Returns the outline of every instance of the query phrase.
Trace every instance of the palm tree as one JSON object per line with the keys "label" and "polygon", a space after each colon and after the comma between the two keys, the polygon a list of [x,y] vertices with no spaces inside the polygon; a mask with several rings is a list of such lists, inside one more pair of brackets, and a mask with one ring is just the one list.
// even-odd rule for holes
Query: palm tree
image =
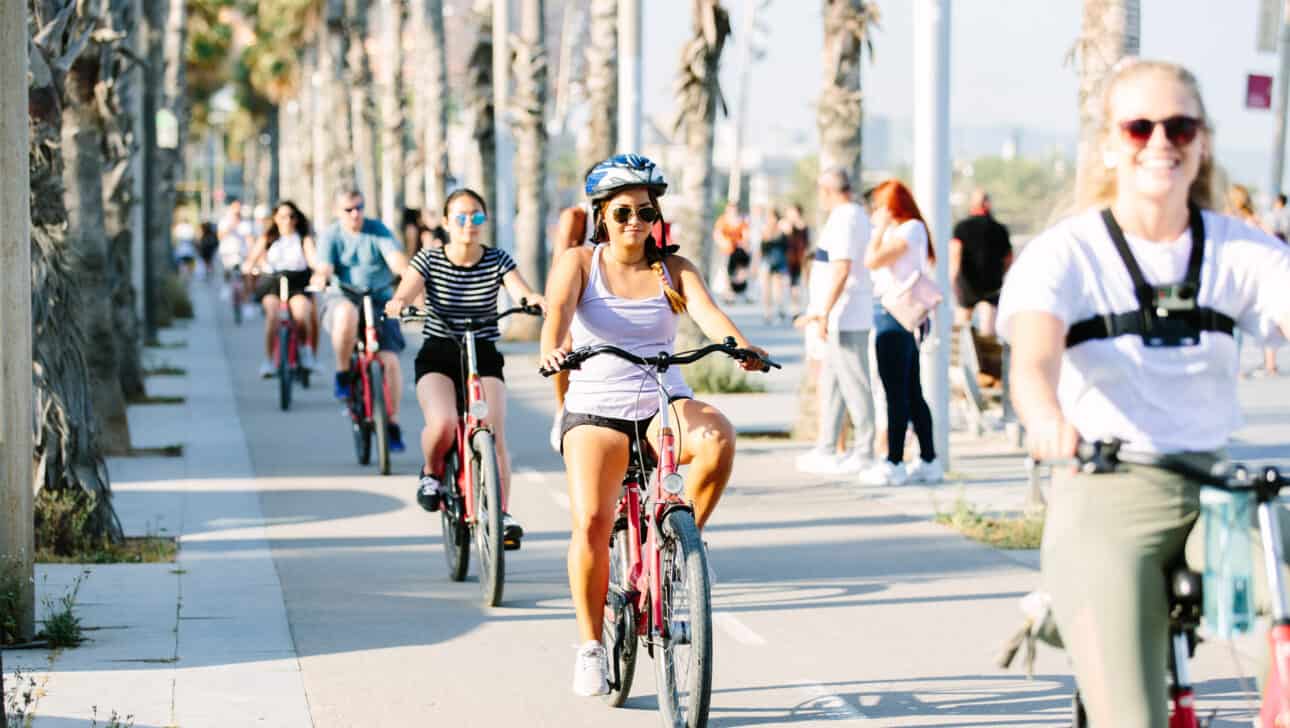
{"label": "palm tree", "polygon": [[348,87],[353,80],[347,70],[350,37],[347,31],[346,0],[325,0],[324,31],[321,40],[318,65],[321,75],[320,81],[323,100],[313,123],[316,130],[325,128],[322,149],[316,148],[315,171],[315,216],[321,216],[326,212],[336,191],[356,185],[355,125],[359,122],[352,115],[352,102]]}
{"label": "palm tree", "polygon": [[372,91],[373,77],[367,45],[372,40],[369,36],[368,16],[370,11],[368,0],[346,0],[346,26],[349,32],[347,66],[347,82],[349,87],[353,133],[352,142],[356,152],[358,183],[367,196],[374,211],[378,209],[382,198],[382,181],[379,174],[379,134],[377,129],[375,106]]}
{"label": "palm tree", "polygon": [[74,65],[97,26],[96,18],[79,15],[76,0],[32,0],[29,72],[29,140],[32,266],[32,297],[34,410],[35,416],[34,486],[49,493],[69,493],[91,509],[82,535],[119,541],[123,534],[112,504],[109,480],[99,446],[90,377],[84,353],[89,348],[81,312],[99,304],[79,281],[68,216],[64,186],[67,177],[62,152],[68,136],[63,131],[64,87],[69,75],[87,71]]}
{"label": "palm tree", "polygon": [[731,31],[728,13],[718,0],[691,0],[693,36],[682,49],[680,68],[674,87],[678,104],[674,128],[686,147],[685,160],[680,171],[679,199],[676,204],[677,211],[672,216],[678,227],[678,241],[682,252],[693,261],[706,278],[708,273],[711,243],[710,234],[714,219],[712,207],[714,127],[718,106],[725,115],[726,106],[720,87],[718,74],[720,57]]}
{"label": "palm tree", "polygon": [[612,156],[617,148],[617,76],[618,0],[590,0],[590,27],[586,53],[586,97],[590,111],[583,151],[581,169]]}
{"label": "palm tree", "polygon": [[[494,183],[494,171],[496,167],[496,130],[494,120],[492,11],[491,2],[481,0],[473,7],[471,26],[475,36],[468,58],[465,106],[468,114],[468,127],[477,151],[471,163],[470,183],[484,198],[489,210],[496,210],[496,187]],[[492,226],[485,226],[483,237],[484,244],[491,245],[493,238]]]}
{"label": "palm tree", "polygon": [[[546,156],[547,142],[545,114],[548,91],[548,64],[544,31],[545,2],[541,0],[522,0],[520,36],[513,41],[516,54],[515,74],[516,90],[512,106],[517,146],[514,168],[517,191],[517,207],[515,245],[517,263],[523,276],[537,286],[543,286],[546,275],[545,232],[548,204],[546,193]],[[540,319],[521,316],[508,331],[512,338],[535,339],[540,327]]]}
{"label": "palm tree", "polygon": [[416,90],[414,94],[416,123],[416,142],[423,171],[424,189],[423,208],[429,211],[440,210],[447,193],[448,159],[447,153],[448,99],[446,51],[442,0],[413,0],[417,5],[416,20],[418,45],[416,71]]}
{"label": "palm tree", "polygon": [[402,212],[405,205],[405,156],[404,151],[405,127],[403,69],[404,63],[403,38],[406,10],[406,0],[381,0],[381,14],[384,23],[381,46],[383,57],[381,69],[381,215],[392,230],[399,230]]}
{"label": "palm tree", "polygon": [[[1079,80],[1079,106],[1080,138],[1078,150],[1077,175],[1082,178],[1087,157],[1098,153],[1096,146],[1101,120],[1100,103],[1103,83],[1116,63],[1125,57],[1138,55],[1140,47],[1140,0],[1084,0],[1080,35],[1071,51],[1071,57],[1076,61]],[[1082,180],[1077,179],[1076,188],[1080,189]]]}
{"label": "palm tree", "polygon": [[[823,54],[823,85],[817,112],[817,127],[820,139],[819,167],[821,171],[842,167],[858,184],[862,168],[861,132],[863,117],[863,100],[861,92],[861,71],[862,51],[867,50],[872,55],[871,28],[876,27],[878,19],[877,7],[863,0],[823,0],[824,49]],[[815,438],[818,414],[815,377],[803,377],[799,390],[799,412],[793,434],[800,439]]]}

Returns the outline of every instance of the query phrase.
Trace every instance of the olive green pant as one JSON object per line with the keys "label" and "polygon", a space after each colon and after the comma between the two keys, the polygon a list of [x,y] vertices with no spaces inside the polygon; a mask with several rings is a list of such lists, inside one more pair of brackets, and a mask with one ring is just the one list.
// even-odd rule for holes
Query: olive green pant
{"label": "olive green pant", "polygon": [[[1123,467],[1115,473],[1091,475],[1055,472],[1042,545],[1042,577],[1064,645],[1070,656],[1092,728],[1164,728],[1167,724],[1168,629],[1166,568],[1185,554],[1188,567],[1199,572],[1203,567],[1203,534],[1197,526],[1200,486],[1162,469]],[[1256,533],[1254,562],[1256,604],[1265,608],[1269,600],[1262,555]],[[1284,508],[1276,509],[1284,540],[1290,533],[1290,518]]]}

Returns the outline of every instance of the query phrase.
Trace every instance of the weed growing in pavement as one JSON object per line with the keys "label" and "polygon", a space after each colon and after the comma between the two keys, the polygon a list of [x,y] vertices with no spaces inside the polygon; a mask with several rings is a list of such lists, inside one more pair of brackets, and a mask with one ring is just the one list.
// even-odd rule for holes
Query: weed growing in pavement
{"label": "weed growing in pavement", "polygon": [[34,720],[35,708],[41,694],[41,687],[34,677],[22,673],[21,669],[15,669],[11,675],[4,680],[5,692],[0,698],[3,702],[9,728],[30,728]]}
{"label": "weed growing in pavement", "polygon": [[943,512],[938,508],[934,519],[937,523],[950,527],[971,539],[1000,549],[1038,549],[1041,543],[1044,523],[1044,515],[1025,514],[1013,516],[992,516],[981,513],[960,495],[956,500],[951,511]]}
{"label": "weed growing in pavement", "polygon": [[97,537],[90,533],[87,524],[95,508],[94,497],[80,490],[52,491],[42,489],[34,500],[36,559],[37,563],[162,563],[174,561],[177,545],[174,538],[154,533],[150,527],[145,537],[128,537],[117,544],[105,537]]}
{"label": "weed growing in pavement", "polygon": [[[108,717],[108,721],[102,728],[131,728],[134,724],[134,718],[133,714],[122,717],[113,709]],[[98,728],[98,706],[92,706],[92,720],[89,728]]]}
{"label": "weed growing in pavement", "polygon": [[[174,319],[192,319],[194,315],[193,305],[185,282],[180,276],[171,274],[165,277],[162,282],[161,293],[165,304],[161,308],[172,314]],[[161,325],[169,325],[170,322],[166,322]]]}
{"label": "weed growing in pavement", "polygon": [[84,641],[83,628],[80,619],[75,613],[76,601],[81,587],[90,572],[86,571],[76,577],[71,589],[58,599],[48,596],[42,597],[42,602],[47,613],[42,634],[51,647],[75,647]]}
{"label": "weed growing in pavement", "polygon": [[767,391],[763,382],[753,380],[734,360],[723,357],[707,357],[683,369],[684,379],[696,393],[714,393],[721,394],[744,393],[758,393]]}

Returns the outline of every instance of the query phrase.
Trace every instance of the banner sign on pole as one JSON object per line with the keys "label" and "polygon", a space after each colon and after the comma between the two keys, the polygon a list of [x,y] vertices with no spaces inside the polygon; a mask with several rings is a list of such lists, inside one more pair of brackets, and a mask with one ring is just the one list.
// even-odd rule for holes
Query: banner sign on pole
{"label": "banner sign on pole", "polygon": [[1273,90],[1272,92],[1273,76],[1248,73],[1246,91],[1246,108],[1252,109],[1271,110]]}

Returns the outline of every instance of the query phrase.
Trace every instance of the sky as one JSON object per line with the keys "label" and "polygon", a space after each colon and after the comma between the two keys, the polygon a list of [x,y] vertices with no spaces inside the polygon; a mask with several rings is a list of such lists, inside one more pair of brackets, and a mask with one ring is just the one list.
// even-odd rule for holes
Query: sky
{"label": "sky", "polygon": [[[1075,137],[1077,78],[1065,59],[1079,32],[1082,0],[952,0],[951,51],[951,117],[953,125],[1014,127]],[[1271,112],[1244,110],[1246,73],[1273,74],[1278,62],[1275,54],[1256,52],[1256,29],[1259,0],[1142,0],[1142,56],[1180,62],[1198,75],[1208,110],[1215,123],[1219,158],[1239,181],[1265,188],[1274,122]],[[814,140],[814,106],[821,84],[821,3],[817,0],[772,0],[764,13],[770,28],[765,58],[754,67],[747,131],[749,141],[775,147],[801,133]],[[866,63],[861,74],[867,113],[908,120],[913,115],[913,0],[878,0],[882,26],[873,34],[874,60]],[[689,0],[648,0],[644,1],[644,113],[668,119],[673,108],[672,87],[680,48],[689,36]],[[733,107],[736,76],[734,69],[744,39],[736,37],[723,56],[723,88]],[[738,37],[747,0],[726,0]]]}

